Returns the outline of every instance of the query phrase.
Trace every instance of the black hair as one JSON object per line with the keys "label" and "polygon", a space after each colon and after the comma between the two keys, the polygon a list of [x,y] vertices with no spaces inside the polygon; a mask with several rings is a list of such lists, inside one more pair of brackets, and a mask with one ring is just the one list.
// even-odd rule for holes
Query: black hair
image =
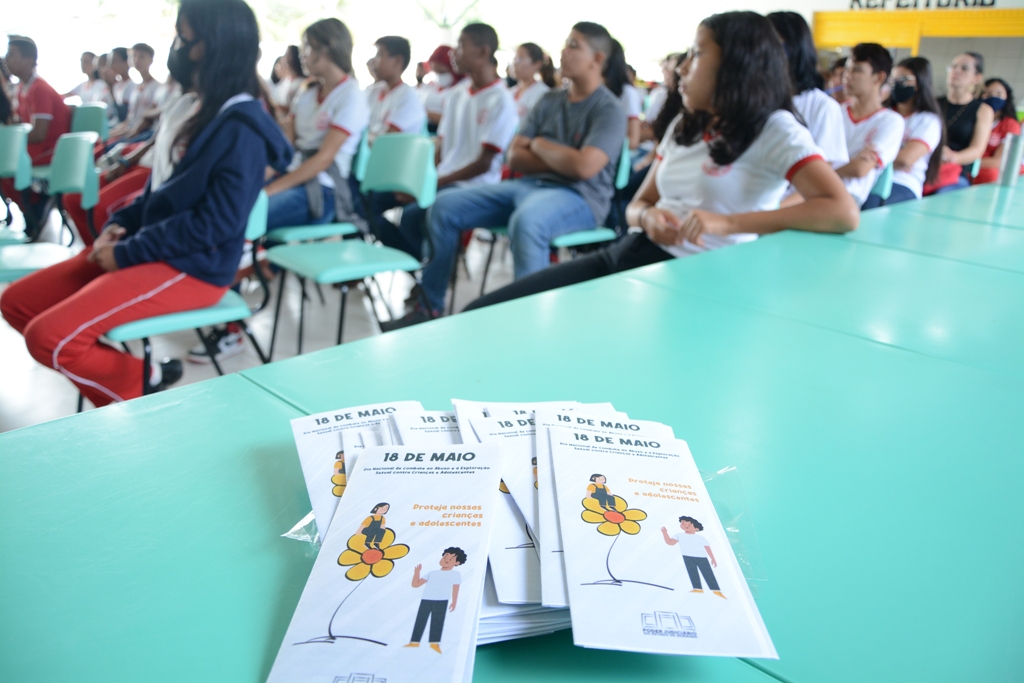
{"label": "black hair", "polygon": [[594,473],[596,474],[591,475],[590,480],[592,482],[596,482],[596,478],[605,476],[605,475],[598,473]]}
{"label": "black hair", "polygon": [[343,71],[348,74],[353,73],[351,60],[353,41],[350,31],[344,23],[335,18],[326,18],[313,23],[303,32],[303,37],[313,49],[324,52],[329,59]]}
{"label": "black hair", "polygon": [[965,54],[969,56],[974,60],[977,73],[982,74],[984,73],[984,56],[977,52],[971,51],[967,51],[960,54]]}
{"label": "black hair", "polygon": [[699,521],[694,518],[687,516],[680,516],[678,519],[679,522],[687,521],[691,523],[697,531],[703,531],[704,529],[703,525]]}
{"label": "black hair", "polygon": [[283,56],[279,56],[274,62],[271,72],[270,80],[271,84],[276,85],[280,83],[281,79],[276,72],[276,68],[279,63],[281,63],[284,58]]}
{"label": "black hair", "polygon": [[200,106],[198,111],[184,124],[175,141],[175,145],[193,141],[208,124],[213,121],[226,101],[239,94],[247,94],[257,98],[263,97],[260,80],[256,70],[259,51],[259,30],[254,13],[243,0],[180,0],[179,17],[187,20],[195,34],[194,41],[203,41],[205,48],[203,56],[196,66],[194,89],[199,96]]}
{"label": "black hair", "polygon": [[772,12],[767,15],[783,42],[789,66],[789,72],[793,87],[793,94],[799,94],[811,89],[824,87],[824,81],[818,70],[816,50],[810,28],[800,14],[788,11]]}
{"label": "black hair", "polygon": [[397,56],[402,58],[402,67],[403,71],[408,67],[411,61],[411,49],[409,41],[406,38],[397,36],[385,36],[375,41],[375,46],[382,48],[391,56]]}
{"label": "black hair", "polygon": [[147,44],[143,43],[138,43],[133,45],[131,49],[134,52],[142,52],[147,54],[151,57],[155,57],[155,51],[152,47]]}
{"label": "black hair", "polygon": [[488,48],[490,53],[489,56],[490,61],[493,65],[497,65],[495,54],[498,49],[499,42],[497,33],[493,27],[484,23],[472,23],[467,25],[462,29],[461,33],[470,39],[475,46]]}
{"label": "black hair", "polygon": [[[712,106],[715,113],[715,138],[710,144],[710,157],[717,164],[723,166],[733,163],[756,140],[771,114],[780,110],[794,112],[788,79],[777,76],[787,72],[786,55],[780,38],[769,20],[758,13],[747,11],[733,11],[713,15],[703,20],[700,25],[710,32],[721,51],[721,61],[717,74]],[[701,141],[713,119],[710,112],[684,110],[684,115],[675,132],[677,144],[689,146]]]}
{"label": "black hair", "polygon": [[36,43],[30,38],[18,35],[8,35],[8,42],[10,47],[15,47],[23,58],[31,59],[36,62],[38,58],[38,49]]}
{"label": "black hair", "polygon": [[385,507],[385,506],[390,507],[389,503],[383,502],[381,502],[374,506],[371,511],[371,514],[375,514],[380,508]]}
{"label": "black hair", "polygon": [[[943,114],[935,98],[931,64],[928,59],[921,57],[910,57],[899,62],[898,66],[912,72],[916,81],[916,89],[913,100],[913,107],[916,112],[930,112],[937,115],[943,123],[941,130],[941,140],[931,154],[926,174],[926,183],[933,184],[937,181],[941,160],[942,152],[946,143],[946,134]],[[897,105],[890,98],[890,107],[895,110]]]}
{"label": "black hair", "polygon": [[455,556],[458,565],[464,565],[467,559],[467,555],[461,548],[455,547],[449,547],[443,551],[442,555],[451,554]]}
{"label": "black hair", "polygon": [[128,48],[122,47],[116,47],[111,50],[111,55],[120,59],[127,63],[128,59]]}
{"label": "black hair", "polygon": [[852,57],[853,61],[868,63],[871,67],[874,74],[880,72],[884,74],[884,79],[888,79],[893,67],[893,61],[888,49],[877,43],[859,43],[852,48]]}
{"label": "black hair", "polygon": [[668,130],[670,124],[683,109],[683,103],[682,96],[679,91],[676,69],[685,61],[688,52],[670,54],[668,60],[674,60],[673,73],[674,81],[669,88],[669,83],[665,83],[667,92],[665,102],[651,125],[652,131],[656,140],[660,141]]}
{"label": "black hair", "polygon": [[848,59],[847,57],[840,57],[834,62],[829,70],[831,73],[840,68],[846,68]]}
{"label": "black hair", "polygon": [[611,40],[612,47],[604,68],[604,80],[605,84],[616,97],[620,97],[629,81],[629,77],[623,49],[620,42],[613,38]]}
{"label": "black hair", "polygon": [[571,29],[583,35],[591,49],[605,55],[605,62],[603,68],[604,73],[608,72],[610,63],[613,57],[613,52],[617,46],[620,53],[621,64],[620,68],[624,69],[625,61],[621,46],[611,36],[605,27],[597,23],[584,21],[576,23]]}
{"label": "black hair", "polygon": [[996,112],[998,118],[1012,118],[1016,119],[1016,105],[1013,91],[1009,83],[998,77],[985,80],[984,85],[986,88],[994,83],[1000,83],[1007,93],[1006,103],[1001,111]]}
{"label": "black hair", "polygon": [[540,62],[539,72],[542,82],[550,88],[556,88],[556,83],[554,77],[554,67],[551,59],[537,44],[530,42],[520,44],[519,48],[525,50],[534,64]]}
{"label": "black hair", "polygon": [[299,77],[305,78],[309,75],[305,71],[300,56],[301,52],[299,47],[295,45],[288,45],[283,56],[290,69]]}

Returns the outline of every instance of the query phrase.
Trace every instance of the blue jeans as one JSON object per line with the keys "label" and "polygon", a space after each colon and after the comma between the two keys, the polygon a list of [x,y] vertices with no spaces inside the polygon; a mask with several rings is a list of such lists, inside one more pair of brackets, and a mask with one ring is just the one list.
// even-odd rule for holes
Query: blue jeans
{"label": "blue jeans", "polygon": [[323,216],[318,220],[313,220],[310,214],[306,190],[303,184],[269,197],[267,229],[271,230],[276,228],[328,223],[333,220],[335,212],[333,188],[321,186],[323,193]]}
{"label": "blue jeans", "polygon": [[443,310],[446,289],[456,256],[461,232],[479,227],[486,228],[507,227],[513,253],[515,278],[519,279],[549,266],[550,241],[561,234],[594,228],[598,223],[589,207],[577,192],[552,183],[523,178],[486,186],[453,189],[439,194],[429,216],[428,223],[434,256],[423,272],[423,288],[433,310]]}
{"label": "blue jeans", "polygon": [[[424,210],[413,202],[403,205],[397,201],[393,192],[375,192],[369,194],[365,202],[365,206],[373,234],[385,246],[401,250],[419,260],[423,259],[424,229]],[[384,212],[399,206],[403,207],[400,224],[396,225],[383,216]]]}
{"label": "blue jeans", "polygon": [[942,194],[966,188],[970,186],[970,180],[962,176],[958,178],[956,183],[937,189],[935,194]]}
{"label": "blue jeans", "polygon": [[[886,200],[886,205],[889,205],[906,201],[917,199],[913,191],[907,187],[894,183],[892,186],[890,197]],[[877,195],[871,194],[862,206],[862,210],[872,209],[881,206],[881,198]]]}

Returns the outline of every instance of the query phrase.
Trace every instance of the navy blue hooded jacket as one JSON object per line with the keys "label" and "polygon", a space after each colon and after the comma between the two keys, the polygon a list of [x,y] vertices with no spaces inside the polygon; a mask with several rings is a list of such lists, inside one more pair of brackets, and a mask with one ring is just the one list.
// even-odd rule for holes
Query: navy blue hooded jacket
{"label": "navy blue hooded jacket", "polygon": [[230,285],[234,279],[243,251],[248,216],[264,183],[265,167],[270,166],[279,171],[285,170],[293,154],[292,147],[258,100],[248,100],[230,106],[209,123],[190,144],[170,178],[154,192],[149,185],[137,200],[112,216],[109,222],[125,227],[127,235],[115,245],[114,255],[119,268],[153,262],[164,262],[181,271],[216,286]]}

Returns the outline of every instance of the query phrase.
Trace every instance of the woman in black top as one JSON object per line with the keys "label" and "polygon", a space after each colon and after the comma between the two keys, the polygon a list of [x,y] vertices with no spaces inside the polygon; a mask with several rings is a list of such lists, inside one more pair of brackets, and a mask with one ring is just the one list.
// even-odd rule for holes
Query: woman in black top
{"label": "woman in black top", "polygon": [[942,155],[943,165],[948,169],[951,164],[962,168],[954,183],[945,185],[936,192],[940,193],[968,187],[970,183],[970,167],[976,160],[981,158],[985,152],[995,114],[991,107],[975,97],[983,80],[984,60],[980,54],[971,52],[957,55],[947,69],[947,95],[937,100],[945,118],[947,140]]}

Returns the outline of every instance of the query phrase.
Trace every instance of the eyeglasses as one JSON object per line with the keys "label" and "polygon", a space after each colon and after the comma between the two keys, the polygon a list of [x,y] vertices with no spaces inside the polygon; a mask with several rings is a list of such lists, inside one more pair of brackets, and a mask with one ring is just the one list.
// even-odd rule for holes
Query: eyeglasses
{"label": "eyeglasses", "polygon": [[952,64],[947,67],[947,72],[953,72],[954,70],[958,70],[962,72],[971,72],[975,70],[973,66],[964,64]]}

